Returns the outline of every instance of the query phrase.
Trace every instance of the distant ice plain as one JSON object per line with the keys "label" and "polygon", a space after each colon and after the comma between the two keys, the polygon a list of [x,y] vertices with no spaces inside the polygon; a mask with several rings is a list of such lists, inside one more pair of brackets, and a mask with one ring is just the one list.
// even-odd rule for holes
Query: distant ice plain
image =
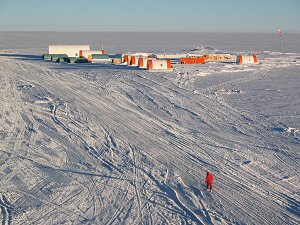
{"label": "distant ice plain", "polygon": [[[191,33],[115,33],[0,32],[1,115],[0,120],[1,177],[0,198],[2,204],[1,219],[4,224],[24,224],[28,223],[47,224],[69,223],[106,224],[256,224],[296,224],[300,222],[299,182],[300,136],[300,34],[287,34],[285,41],[285,54],[281,55],[281,42],[277,34]],[[113,66],[60,64],[42,61],[40,55],[47,53],[48,44],[89,44],[95,49],[101,49],[102,42],[108,53],[135,52],[186,52],[197,47],[209,47],[217,52],[242,53],[252,52],[258,55],[261,64],[245,66],[241,65],[212,63],[192,66],[175,65],[172,73],[151,73],[130,68]],[[207,168],[215,174],[215,188],[212,194],[206,192],[203,182]]]}

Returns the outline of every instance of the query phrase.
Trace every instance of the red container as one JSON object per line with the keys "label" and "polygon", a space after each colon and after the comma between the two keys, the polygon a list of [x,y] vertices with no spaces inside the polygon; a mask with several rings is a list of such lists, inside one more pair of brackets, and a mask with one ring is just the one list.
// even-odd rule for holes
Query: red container
{"label": "red container", "polygon": [[189,57],[185,58],[181,58],[181,64],[205,64],[205,58],[203,57]]}

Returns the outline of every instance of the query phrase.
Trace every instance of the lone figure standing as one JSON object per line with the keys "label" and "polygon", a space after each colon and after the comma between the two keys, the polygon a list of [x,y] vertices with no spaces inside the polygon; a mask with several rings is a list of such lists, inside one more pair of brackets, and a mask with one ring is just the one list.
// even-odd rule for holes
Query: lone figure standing
{"label": "lone figure standing", "polygon": [[213,185],[212,187],[213,183],[214,177],[208,170],[207,173],[207,174],[205,182],[206,182],[207,186],[207,191],[210,191],[208,190],[212,191]]}

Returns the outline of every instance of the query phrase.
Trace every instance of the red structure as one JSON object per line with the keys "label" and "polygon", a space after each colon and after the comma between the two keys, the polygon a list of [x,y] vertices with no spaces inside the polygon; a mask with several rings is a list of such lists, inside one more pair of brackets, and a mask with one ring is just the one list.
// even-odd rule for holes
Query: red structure
{"label": "red structure", "polygon": [[183,64],[205,64],[205,57],[189,57],[185,58],[181,58],[180,63]]}

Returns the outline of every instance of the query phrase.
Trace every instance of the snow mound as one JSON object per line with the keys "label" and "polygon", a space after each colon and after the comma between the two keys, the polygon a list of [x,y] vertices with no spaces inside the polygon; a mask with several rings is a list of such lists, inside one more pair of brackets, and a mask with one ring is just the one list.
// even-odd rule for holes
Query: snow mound
{"label": "snow mound", "polygon": [[285,132],[292,134],[300,133],[299,132],[300,130],[295,128],[293,128],[289,127],[285,129]]}
{"label": "snow mound", "polygon": [[221,52],[217,49],[213,47],[208,47],[210,46],[206,47],[198,47],[200,46],[196,47],[195,49],[189,51],[192,53],[199,53],[204,54],[211,53],[209,54],[215,53],[219,53]]}
{"label": "snow mound", "polygon": [[217,90],[216,89],[215,94],[219,93],[220,94],[229,94],[227,95],[234,94],[243,94],[244,92],[240,90],[232,89],[227,90],[223,89],[219,90]]}

